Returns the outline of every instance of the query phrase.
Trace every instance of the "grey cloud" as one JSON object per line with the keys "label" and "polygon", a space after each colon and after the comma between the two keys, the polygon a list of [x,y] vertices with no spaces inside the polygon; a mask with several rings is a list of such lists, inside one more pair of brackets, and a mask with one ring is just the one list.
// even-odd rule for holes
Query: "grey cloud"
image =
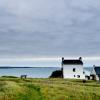
{"label": "grey cloud", "polygon": [[10,0],[8,3],[8,0],[3,0],[5,1],[0,1],[0,57],[7,56],[37,56],[81,56],[100,55],[99,50],[100,52],[100,45],[99,47],[100,42],[99,35],[100,37],[99,31],[100,33],[99,25],[100,27],[100,12],[99,14],[100,9],[99,6],[100,2],[97,0],[67,0],[42,0],[44,1],[38,0],[29,0],[31,1],[23,0]]}

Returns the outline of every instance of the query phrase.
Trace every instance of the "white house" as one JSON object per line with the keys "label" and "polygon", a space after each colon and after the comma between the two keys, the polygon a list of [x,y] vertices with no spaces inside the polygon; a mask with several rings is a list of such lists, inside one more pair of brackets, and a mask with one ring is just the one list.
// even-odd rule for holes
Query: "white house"
{"label": "white house", "polygon": [[100,81],[100,66],[95,66],[94,64],[93,69],[91,73],[91,77],[93,78],[90,79]]}
{"label": "white house", "polygon": [[79,59],[66,59],[62,58],[62,66],[63,74],[63,78],[77,79],[85,79],[85,76],[83,70],[83,64],[81,56]]}

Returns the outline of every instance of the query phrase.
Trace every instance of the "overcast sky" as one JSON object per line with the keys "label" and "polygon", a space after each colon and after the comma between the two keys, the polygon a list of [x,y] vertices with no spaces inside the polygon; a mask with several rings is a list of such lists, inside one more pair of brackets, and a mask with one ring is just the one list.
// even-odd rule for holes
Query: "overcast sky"
{"label": "overcast sky", "polygon": [[[81,56],[90,58],[88,60],[92,62],[90,63],[100,64],[100,58],[100,0],[0,0],[0,60],[1,65],[9,65],[14,63],[11,63],[15,61],[14,65],[17,65],[17,61],[19,60],[19,66],[22,64],[20,59],[25,59],[27,60],[23,60],[23,64],[26,65],[38,66],[40,63],[36,64],[36,60],[32,60],[34,59],[45,57],[43,66],[47,63],[48,66],[54,65],[55,67],[58,63],[58,61],[62,56],[67,57],[77,57]],[[51,57],[50,58],[49,64],[47,58]],[[41,63],[41,58],[40,61]]]}

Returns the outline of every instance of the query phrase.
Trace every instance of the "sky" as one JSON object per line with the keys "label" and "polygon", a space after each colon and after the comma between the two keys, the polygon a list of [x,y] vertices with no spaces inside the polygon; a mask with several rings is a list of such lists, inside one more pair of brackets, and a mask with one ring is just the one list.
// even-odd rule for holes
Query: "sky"
{"label": "sky", "polygon": [[13,66],[60,66],[61,61],[61,57],[72,58],[70,57],[74,58],[83,57],[86,66],[92,66],[93,64],[98,65],[100,65],[100,0],[0,0],[0,65],[3,66],[8,66],[6,65]]}

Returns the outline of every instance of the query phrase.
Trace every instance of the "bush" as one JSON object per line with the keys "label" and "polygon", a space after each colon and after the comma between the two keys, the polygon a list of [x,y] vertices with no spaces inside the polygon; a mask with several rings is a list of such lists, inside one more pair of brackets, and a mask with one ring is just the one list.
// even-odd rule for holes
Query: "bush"
{"label": "bush", "polygon": [[51,78],[62,78],[63,74],[62,70],[57,70],[53,72],[52,73],[50,77]]}

